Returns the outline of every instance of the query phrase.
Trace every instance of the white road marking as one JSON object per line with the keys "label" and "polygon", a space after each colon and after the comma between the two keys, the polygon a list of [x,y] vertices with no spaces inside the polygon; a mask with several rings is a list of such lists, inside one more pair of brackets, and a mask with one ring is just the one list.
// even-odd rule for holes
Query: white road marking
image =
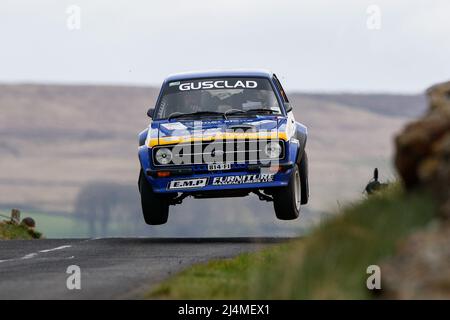
{"label": "white road marking", "polygon": [[[72,247],[71,245],[65,245],[63,246],[62,246],[50,249],[40,250],[39,252],[35,253],[31,253],[24,256],[20,258],[3,260],[0,260],[0,263],[10,261],[22,260],[26,260],[31,259],[37,256],[38,256],[39,253],[46,253],[64,249]],[[74,257],[74,256],[69,257],[69,259],[75,258]]]}
{"label": "white road marking", "polygon": [[58,247],[52,249],[48,249],[39,251],[40,253],[44,253],[60,250],[64,249],[69,248],[72,246],[70,245],[66,245]]}
{"label": "white road marking", "polygon": [[28,254],[24,256],[21,258],[20,259],[24,260],[26,259],[30,259],[38,255],[38,253],[30,253],[32,254]]}

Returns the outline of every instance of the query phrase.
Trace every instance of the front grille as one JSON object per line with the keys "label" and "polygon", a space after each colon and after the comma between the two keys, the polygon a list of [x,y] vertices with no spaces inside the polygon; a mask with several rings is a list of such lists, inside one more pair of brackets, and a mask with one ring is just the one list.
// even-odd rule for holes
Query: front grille
{"label": "front grille", "polygon": [[[267,143],[272,142],[278,143],[281,147],[281,153],[279,158],[271,160],[278,160],[284,158],[284,153],[285,147],[283,141],[279,140],[257,140],[244,139],[240,140],[220,140],[196,142],[164,146],[157,146],[153,148],[153,154],[152,158],[155,166],[192,165],[216,163],[257,163],[271,159],[265,154],[264,149]],[[156,160],[155,155],[159,148],[167,148],[172,151],[174,156],[172,162],[166,165],[159,164]]]}

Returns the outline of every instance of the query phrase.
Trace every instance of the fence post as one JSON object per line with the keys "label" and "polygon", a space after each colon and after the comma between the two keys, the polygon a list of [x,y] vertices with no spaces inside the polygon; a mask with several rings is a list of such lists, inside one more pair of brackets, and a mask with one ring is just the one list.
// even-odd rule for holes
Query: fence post
{"label": "fence post", "polygon": [[19,224],[20,222],[20,210],[16,209],[12,209],[11,214],[11,222],[16,223],[14,224]]}

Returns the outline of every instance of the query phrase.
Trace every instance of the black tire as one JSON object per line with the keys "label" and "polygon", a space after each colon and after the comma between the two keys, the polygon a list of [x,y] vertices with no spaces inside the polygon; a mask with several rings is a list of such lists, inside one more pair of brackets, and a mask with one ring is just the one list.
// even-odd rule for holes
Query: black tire
{"label": "black tire", "polygon": [[273,195],[274,201],[274,206],[276,217],[281,220],[293,220],[299,218],[301,199],[301,186],[300,171],[298,165],[296,164],[293,169],[290,180],[288,186],[280,188],[275,191]]}
{"label": "black tire", "polygon": [[169,212],[169,207],[168,198],[155,194],[152,189],[146,178],[142,169],[141,169],[138,183],[141,196],[141,200],[142,210],[145,222],[149,225],[159,225],[167,223]]}
{"label": "black tire", "polygon": [[306,151],[304,151],[302,157],[300,161],[300,168],[301,188],[301,205],[304,205],[308,203],[309,197],[309,190],[308,169],[308,159]]}

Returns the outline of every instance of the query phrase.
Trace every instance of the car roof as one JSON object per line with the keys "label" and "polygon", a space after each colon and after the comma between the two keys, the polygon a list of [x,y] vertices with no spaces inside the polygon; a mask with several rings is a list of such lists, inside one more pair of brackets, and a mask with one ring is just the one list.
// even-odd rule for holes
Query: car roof
{"label": "car roof", "polygon": [[234,70],[218,70],[200,71],[186,72],[169,75],[165,80],[165,82],[177,81],[181,80],[194,79],[208,78],[233,77],[256,77],[271,78],[273,74],[270,71],[261,69],[245,70],[247,69],[236,69]]}

